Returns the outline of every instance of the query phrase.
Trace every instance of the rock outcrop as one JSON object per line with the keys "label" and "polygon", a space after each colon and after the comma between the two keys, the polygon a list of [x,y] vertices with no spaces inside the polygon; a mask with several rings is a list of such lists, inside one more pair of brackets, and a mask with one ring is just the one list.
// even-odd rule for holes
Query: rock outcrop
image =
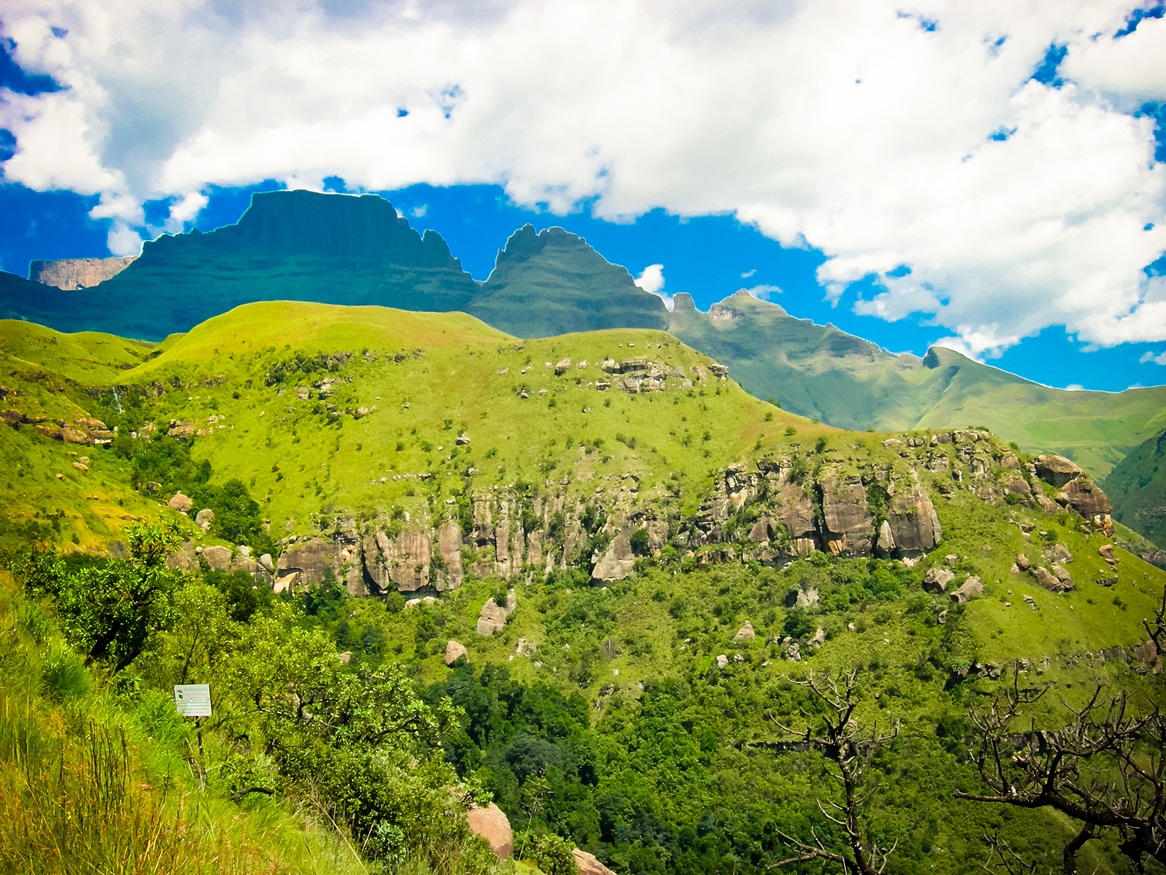
{"label": "rock outcrop", "polygon": [[495,598],[488,599],[480,611],[476,626],[476,630],[480,635],[489,636],[498,631],[504,629],[510,617],[516,609],[517,604],[515,590],[509,590],[506,596],[506,604],[501,606]]}
{"label": "rock outcrop", "polygon": [[597,860],[595,856],[576,848],[572,852],[579,875],[616,875],[616,873]]}
{"label": "rock outcrop", "polygon": [[125,257],[64,259],[60,260],[34,260],[30,262],[29,279],[42,284],[65,290],[75,290],[93,287],[118,274],[135,261],[136,257]]}
{"label": "rock outcrop", "polygon": [[513,858],[513,834],[507,816],[495,803],[491,802],[485,807],[473,806],[466,811],[467,823],[471,831],[485,839],[500,861]]}

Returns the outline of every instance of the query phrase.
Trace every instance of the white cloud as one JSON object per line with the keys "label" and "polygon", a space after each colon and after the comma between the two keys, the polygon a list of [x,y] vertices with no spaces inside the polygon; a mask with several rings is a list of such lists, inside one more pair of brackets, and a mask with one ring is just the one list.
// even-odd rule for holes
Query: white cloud
{"label": "white cloud", "polygon": [[[18,151],[3,166],[3,178],[38,189],[62,188],[103,196],[95,217],[108,219],[123,249],[131,229],[143,235],[142,202],[175,199],[167,228],[197,214],[199,191],[272,179],[318,189],[329,175],[373,192],[415,184],[500,183],[514,201],[564,212],[589,199],[597,215],[623,220],[659,206],[683,217],[727,212],[788,245],[811,246],[826,254],[818,278],[837,303],[889,320],[923,316],[974,356],[989,357],[1052,324],[1095,346],[1166,340],[1166,297],[1142,269],[1166,250],[1166,167],[1153,159],[1153,121],[1131,114],[1142,101],[1166,99],[1166,21],[1145,19],[1132,34],[1115,39],[1134,0],[1078,0],[1047,4],[800,0],[719,5],[608,0],[492,4],[398,3],[340,7],[303,0],[290,4],[207,4],[201,0],[12,1],[0,26],[24,69],[54,76],[66,90],[32,97],[0,91],[0,124],[16,135]],[[1051,43],[1066,46],[1062,89],[1027,81]],[[877,288],[856,302],[850,285],[865,278]]]}
{"label": "white cloud", "polygon": [[740,274],[741,279],[749,279],[757,273],[757,269],[751,269]]}
{"label": "white cloud", "polygon": [[420,219],[425,217],[428,211],[428,204],[421,204],[423,205],[416,206],[410,209],[409,213],[412,218],[416,219]]}
{"label": "white cloud", "polygon": [[674,305],[673,296],[663,291],[665,283],[662,264],[651,264],[644,268],[642,272],[634,280],[635,285],[643,290],[660,297],[669,311],[673,311]]}
{"label": "white cloud", "polygon": [[770,284],[761,284],[744,290],[753,297],[759,300],[770,301],[774,296],[782,293],[782,289],[779,286]]}
{"label": "white cloud", "polygon": [[1149,352],[1145,352],[1139,359],[1139,363],[1153,363],[1166,366],[1166,351],[1155,355],[1156,354]]}
{"label": "white cloud", "polygon": [[658,294],[664,286],[663,264],[654,264],[646,266],[634,281],[636,285],[645,291],[655,294]]}
{"label": "white cloud", "polygon": [[140,254],[143,240],[140,234],[120,220],[115,220],[111,225],[107,238],[107,245],[111,254],[115,256],[136,256]]}

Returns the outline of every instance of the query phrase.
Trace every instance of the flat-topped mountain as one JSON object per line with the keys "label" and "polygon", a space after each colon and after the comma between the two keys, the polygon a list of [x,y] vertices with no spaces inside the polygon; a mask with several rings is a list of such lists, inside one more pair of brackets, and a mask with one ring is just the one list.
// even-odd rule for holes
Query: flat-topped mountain
{"label": "flat-topped mountain", "polygon": [[304,191],[257,193],[238,224],[203,233],[168,234],[144,245],[142,255],[124,270],[90,290],[66,292],[38,285],[1,288],[4,315],[29,319],[63,330],[100,330],[154,341],[189,328],[238,305],[261,300],[297,300],[352,304],[373,304],[416,310],[442,311],[463,310],[479,288],[436,231],[416,232],[383,197],[330,195]]}
{"label": "flat-topped mountain", "polygon": [[[1030,451],[1062,453],[1101,479],[1136,446],[1166,428],[1166,387],[1134,389],[1119,393],[1073,392],[1044,387],[941,348],[923,356],[896,355],[829,325],[820,326],[740,291],[701,314],[687,294],[678,294],[670,314],[659,298],[637,287],[626,269],[608,262],[581,238],[558,228],[537,232],[529,225],[512,234],[485,283],[474,281],[435,231],[416,232],[384,198],[283,191],[257,194],[238,224],[209,232],[165,236],[145,245],[141,258],[93,288],[67,291],[0,273],[0,317],[26,319],[65,331],[96,330],[155,341],[246,303],[275,299],[386,306],[415,311],[464,311],[512,335],[530,338],[619,327],[663,329],[730,368],[735,380],[756,397],[775,400],[786,410],[842,428],[888,430],[982,426]],[[1151,506],[1166,504],[1166,496],[1154,494]]]}

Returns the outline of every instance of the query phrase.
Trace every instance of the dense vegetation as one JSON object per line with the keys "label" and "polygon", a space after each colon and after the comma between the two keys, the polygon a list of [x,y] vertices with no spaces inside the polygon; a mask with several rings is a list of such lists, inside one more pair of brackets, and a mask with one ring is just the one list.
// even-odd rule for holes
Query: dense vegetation
{"label": "dense vegetation", "polygon": [[[1006,804],[1025,776],[985,769],[985,726],[1009,744],[1060,737],[1114,695],[1134,721],[1124,761],[1110,748],[1076,768],[1091,779],[1120,779],[1131,762],[1150,775],[1163,763],[1150,733],[1166,693],[1144,625],[1161,606],[1164,574],[1113,546],[1098,526],[1050,503],[980,491],[996,473],[965,471],[955,444],[937,445],[934,468],[910,469],[933,495],[944,542],[916,563],[813,552],[787,563],[742,562],[756,518],[747,504],[729,514],[722,539],[691,550],[681,538],[697,526],[703,501],[728,464],[782,456],[797,486],[828,468],[859,477],[872,519],[886,518],[892,469],[908,478],[909,451],[881,435],[845,434],[787,414],[712,376],[709,362],[660,332],[617,331],[517,343],[463,318],[274,304],[246,308],[150,350],[109,339],[20,332],[6,353],[0,451],[15,462],[0,480],[0,549],[28,599],[12,609],[11,639],[27,649],[34,695],[58,702],[100,700],[129,714],[126,733],[152,734],[184,776],[174,798],[135,794],[169,817],[198,804],[266,816],[291,806],[351,844],[371,872],[480,872],[498,865],[466,828],[465,805],[493,798],[516,826],[515,849],[550,873],[569,872],[572,845],[591,852],[621,873],[865,870],[856,843],[895,873],[997,869],[1064,872],[1067,845],[1084,872],[1121,873],[1162,868],[1127,836],[1129,820],[1095,825],[1038,795],[1027,808]],[[562,539],[566,514],[544,510],[553,492],[577,502],[581,544],[574,564],[517,564],[509,581],[475,572],[478,548],[463,541],[464,583],[429,603],[391,590],[379,598],[349,598],[340,566],[276,596],[262,573],[213,571],[193,546],[274,551],[300,537],[341,538],[343,520],[400,531],[409,519],[455,519],[465,534],[475,527],[475,495],[513,495],[513,520]],[[626,580],[592,583],[589,560],[612,541],[619,518],[646,507],[672,524],[662,544],[641,528],[628,537],[636,568]],[[683,377],[650,394],[597,390],[603,358],[648,357]],[[210,682],[216,711],[197,731],[173,717],[172,685]],[[1073,589],[1055,595],[1012,567],[1019,553],[1056,557],[1072,570]],[[112,437],[108,449],[54,439],[52,423],[99,415]],[[982,580],[983,595],[965,603],[922,585],[937,570]],[[512,589],[517,607],[502,630],[482,636],[475,624],[486,602],[507,603]],[[208,532],[165,504],[177,490],[216,513]],[[61,713],[59,737],[115,738]],[[996,442],[993,451],[1020,472],[1031,458]],[[994,720],[1007,701],[1024,702],[1021,717]],[[448,642],[463,643],[468,654],[446,666]],[[1139,798],[1162,799],[1150,780]],[[182,539],[185,561],[166,562]]]}

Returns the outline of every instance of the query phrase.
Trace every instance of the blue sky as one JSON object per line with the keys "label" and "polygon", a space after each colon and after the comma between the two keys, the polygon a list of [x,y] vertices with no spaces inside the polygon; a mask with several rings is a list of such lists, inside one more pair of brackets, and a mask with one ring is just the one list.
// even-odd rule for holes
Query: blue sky
{"label": "blue sky", "polygon": [[269,12],[266,4],[111,1],[95,4],[24,1],[0,21],[0,269],[23,274],[29,259],[132,253],[156,234],[236,222],[252,191],[286,187],[384,193],[417,229],[435,228],[476,279],[484,278],[509,234],[523,224],[565,226],[664,297],[686,290],[702,310],[739,288],[752,288],[796,316],[832,323],[895,351],[923,352],[937,342],[1042,383],[1113,390],[1166,382],[1166,64],[1166,25],[1160,3],[1088,2],[1016,14],[1011,5],[924,3],[655,4],[646,2],[320,4],[298,0]]}

